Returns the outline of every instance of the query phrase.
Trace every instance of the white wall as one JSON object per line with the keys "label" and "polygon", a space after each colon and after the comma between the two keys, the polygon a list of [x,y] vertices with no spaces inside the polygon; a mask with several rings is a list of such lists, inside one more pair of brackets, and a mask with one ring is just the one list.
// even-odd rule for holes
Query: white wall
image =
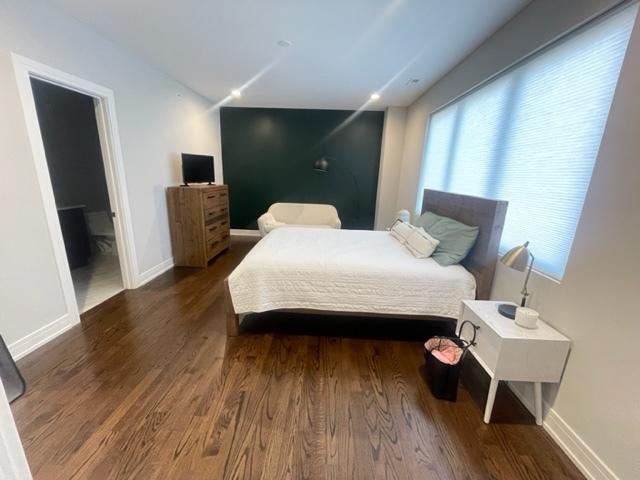
{"label": "white wall", "polygon": [[114,90],[137,255],[137,270],[139,275],[170,259],[171,253],[164,187],[179,182],[179,153],[183,151],[213,153],[217,159],[217,176],[221,179],[221,160],[218,111],[209,111],[210,103],[177,82],[139,60],[78,22],[41,3],[27,0],[0,0],[0,147],[0,216],[2,223],[0,258],[0,332],[10,345],[55,321],[64,321],[66,311],[51,244],[10,56],[13,52]]}
{"label": "white wall", "polygon": [[[637,22],[632,36],[566,272],[561,283],[533,274],[530,286],[532,291],[531,306],[540,311],[543,317],[572,339],[573,346],[560,389],[546,385],[544,396],[547,407],[552,406],[544,426],[592,478],[640,478],[640,374],[636,366],[637,340],[640,336],[640,323],[635,302],[640,282],[640,256],[636,251],[640,234],[640,184],[640,98],[637,93],[640,82],[640,27]],[[432,110],[565,30],[589,17],[615,1],[535,1],[409,107],[397,207],[413,207],[417,193],[417,180],[428,116]],[[523,276],[499,264],[492,294],[493,299],[517,299]],[[530,399],[531,392],[517,384],[517,390]]]}
{"label": "white wall", "polygon": [[403,151],[406,116],[407,109],[403,107],[389,107],[385,112],[377,192],[375,218],[375,229],[379,230],[389,228],[394,220],[397,212],[396,205],[396,200],[398,193],[398,185]]}
{"label": "white wall", "polygon": [[[535,293],[530,303],[546,319],[573,340],[573,346],[562,383],[553,402],[556,391],[552,387],[545,391],[545,400],[553,403],[553,409],[621,479],[640,478],[640,373],[637,366],[638,340],[640,336],[640,318],[636,302],[640,283],[640,255],[637,250],[640,243],[640,106],[640,22],[636,21],[616,92],[565,274],[560,285],[539,275],[532,278],[531,288]],[[522,278],[503,267],[498,273],[493,291],[494,298],[516,298]]]}

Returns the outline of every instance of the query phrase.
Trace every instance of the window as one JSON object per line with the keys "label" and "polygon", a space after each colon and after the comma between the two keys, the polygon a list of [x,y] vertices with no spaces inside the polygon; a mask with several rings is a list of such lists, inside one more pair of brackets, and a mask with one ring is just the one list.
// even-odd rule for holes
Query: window
{"label": "window", "polygon": [[420,176],[420,192],[425,188],[509,200],[509,206],[500,248],[501,253],[529,239],[536,261],[536,268],[556,278],[562,278],[575,233],[637,9],[634,5],[581,29],[432,114],[429,124],[424,159]]}

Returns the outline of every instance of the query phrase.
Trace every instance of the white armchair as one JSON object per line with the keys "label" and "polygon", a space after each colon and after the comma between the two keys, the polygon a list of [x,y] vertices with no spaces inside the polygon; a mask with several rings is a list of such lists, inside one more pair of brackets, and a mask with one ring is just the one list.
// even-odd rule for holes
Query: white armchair
{"label": "white armchair", "polygon": [[261,235],[264,236],[272,230],[276,228],[284,226],[314,228],[330,228],[341,229],[341,222],[337,210],[332,205],[320,204],[284,203],[275,203],[269,207],[268,211],[258,218],[258,225]]}

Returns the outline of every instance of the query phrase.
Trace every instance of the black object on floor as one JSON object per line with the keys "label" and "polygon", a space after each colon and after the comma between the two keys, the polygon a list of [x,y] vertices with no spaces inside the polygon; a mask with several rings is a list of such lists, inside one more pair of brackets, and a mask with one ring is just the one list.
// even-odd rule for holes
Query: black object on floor
{"label": "black object on floor", "polygon": [[[461,323],[457,336],[453,337],[433,337],[425,343],[425,350],[426,372],[427,382],[434,397],[455,402],[457,398],[458,381],[464,358],[470,347],[475,344],[477,326],[468,320]],[[435,351],[443,352],[447,351],[456,359],[454,363],[447,363],[434,356]],[[467,323],[472,327],[473,337],[471,340],[461,339],[462,330]]]}
{"label": "black object on floor", "polygon": [[91,255],[91,250],[90,239],[84,213],[84,206],[76,206],[60,209],[58,209],[58,216],[70,269],[74,269],[88,265]]}
{"label": "black object on floor", "polygon": [[26,384],[13,359],[1,335],[0,337],[0,379],[5,390],[9,403],[11,403],[25,393],[26,389]]}

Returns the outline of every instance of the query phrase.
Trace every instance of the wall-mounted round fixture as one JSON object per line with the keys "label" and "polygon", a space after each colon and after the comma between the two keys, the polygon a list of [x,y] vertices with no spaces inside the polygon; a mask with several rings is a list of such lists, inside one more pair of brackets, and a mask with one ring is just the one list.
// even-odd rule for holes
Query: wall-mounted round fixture
{"label": "wall-mounted round fixture", "polygon": [[240,98],[242,95],[241,91],[238,89],[235,89],[231,90],[231,96],[235,98]]}
{"label": "wall-mounted round fixture", "polygon": [[277,42],[278,47],[279,46],[285,48],[291,47],[293,45],[291,41],[282,39]]}
{"label": "wall-mounted round fixture", "polygon": [[377,93],[372,93],[370,97],[371,102],[372,101],[375,101],[379,99],[380,99],[380,95]]}
{"label": "wall-mounted round fixture", "polygon": [[329,162],[327,158],[323,157],[320,158],[314,161],[313,166],[313,170],[319,171],[325,173],[329,171]]}
{"label": "wall-mounted round fixture", "polygon": [[354,190],[355,195],[353,198],[355,206],[355,218],[352,219],[355,226],[359,223],[360,213],[360,191],[357,179],[353,171],[348,164],[341,164],[340,162],[336,162],[333,158],[323,156],[315,160],[312,165],[313,170],[322,173],[329,173],[331,161],[334,165],[334,166],[346,173],[351,179],[354,185]]}

